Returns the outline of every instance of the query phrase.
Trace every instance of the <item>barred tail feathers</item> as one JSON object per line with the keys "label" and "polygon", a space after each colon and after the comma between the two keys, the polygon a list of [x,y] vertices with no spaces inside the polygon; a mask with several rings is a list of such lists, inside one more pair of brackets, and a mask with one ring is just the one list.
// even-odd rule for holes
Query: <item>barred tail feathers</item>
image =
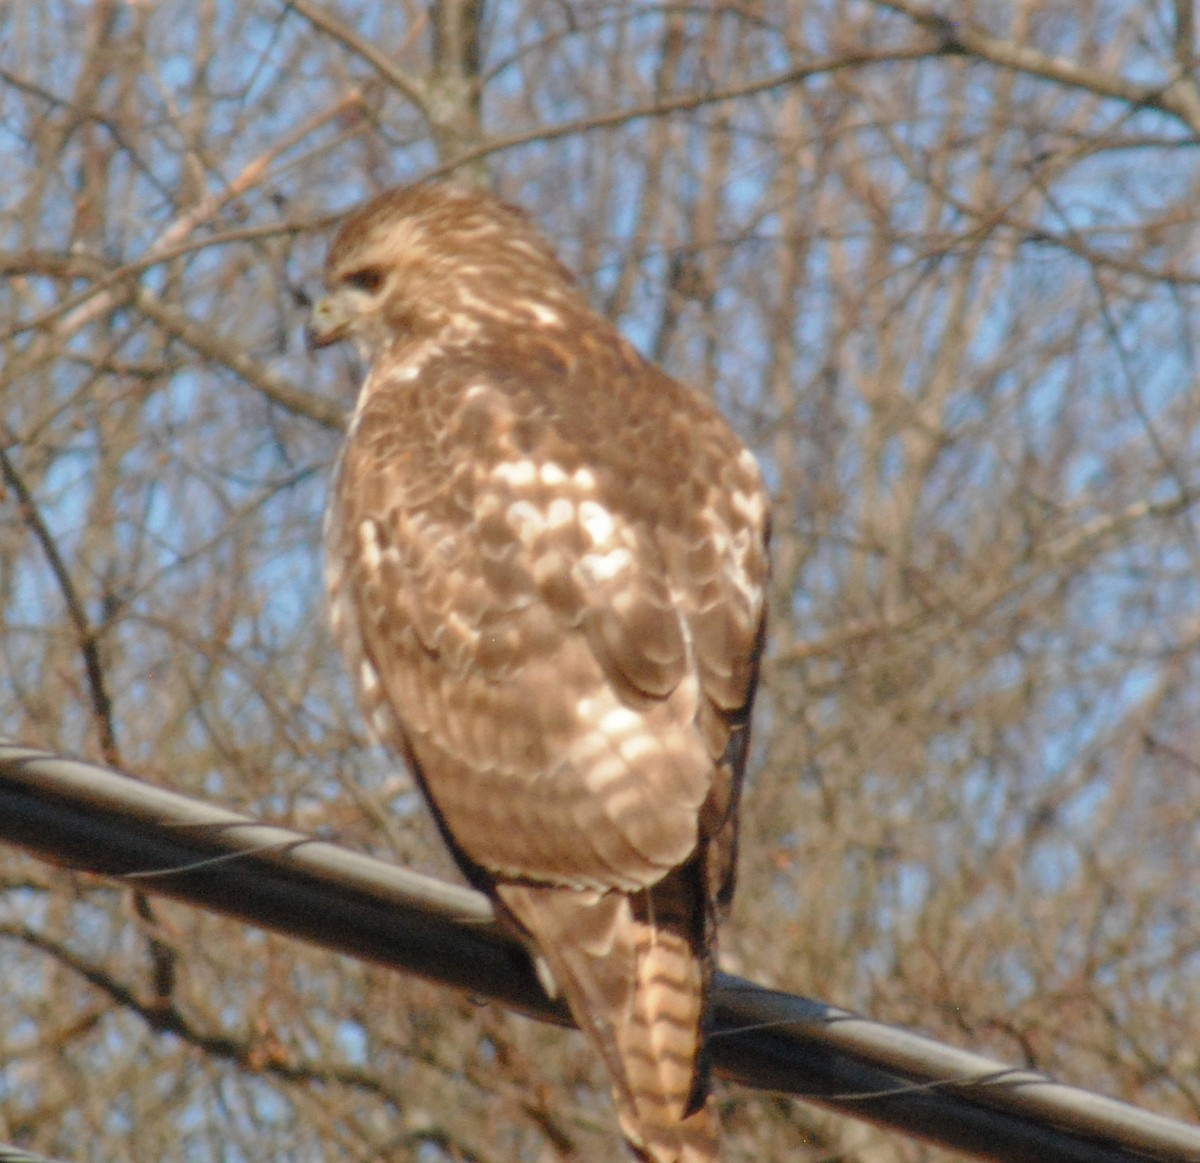
{"label": "barred tail feathers", "polygon": [[705,937],[710,922],[694,868],[676,869],[655,886],[634,896],[527,885],[497,885],[499,898],[532,938],[580,1027],[602,1055],[610,1076],[621,1129],[634,1156],[645,1163],[717,1163],[718,1131],[714,1106],[708,1095],[708,1072],[703,1040],[711,960]]}

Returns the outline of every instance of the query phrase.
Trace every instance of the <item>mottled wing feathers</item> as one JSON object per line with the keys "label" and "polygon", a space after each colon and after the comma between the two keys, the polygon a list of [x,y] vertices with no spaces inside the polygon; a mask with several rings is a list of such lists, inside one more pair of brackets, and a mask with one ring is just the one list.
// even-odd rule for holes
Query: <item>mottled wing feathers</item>
{"label": "mottled wing feathers", "polygon": [[[592,450],[572,446],[551,424],[524,424],[522,390],[499,369],[484,383],[471,366],[459,370],[431,361],[416,382],[399,381],[412,403],[401,437],[379,417],[393,407],[386,384],[369,392],[339,474],[336,530],[354,577],[348,595],[361,638],[359,672],[375,704],[367,711],[383,740],[395,743],[391,707],[400,709],[405,745],[425,772],[446,772],[428,787],[448,829],[472,860],[493,874],[587,887],[632,889],[652,883],[690,855],[729,727],[722,727],[729,668],[717,670],[711,741],[695,728],[705,698],[691,662],[688,592],[674,592],[670,578],[669,543],[640,514],[628,516],[620,497],[620,477]],[[712,578],[700,577],[698,616],[712,620]],[[476,793],[478,775],[487,775],[489,795]],[[727,640],[741,630],[731,621]]]}
{"label": "mottled wing feathers", "polygon": [[717,910],[732,893],[737,804],[762,635],[767,506],[755,463],[711,405],[642,360],[584,301],[526,219],[486,197],[421,188],[391,194],[351,217],[326,266],[333,293],[314,309],[314,343],[352,336],[373,360],[339,464],[325,530],[332,619],[374,734],[409,760],[462,867],[534,946],[609,1068],[624,1134],[637,1154],[654,1163],[704,1163],[718,1157],[702,1042]]}

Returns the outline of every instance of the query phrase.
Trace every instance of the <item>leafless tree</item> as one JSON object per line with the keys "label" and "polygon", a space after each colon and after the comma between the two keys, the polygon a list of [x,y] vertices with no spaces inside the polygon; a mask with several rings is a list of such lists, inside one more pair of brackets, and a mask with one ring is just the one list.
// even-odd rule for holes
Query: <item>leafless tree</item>
{"label": "leafless tree", "polygon": [[[631,340],[719,401],[763,458],[777,500],[771,645],[745,817],[740,899],[722,947],[739,972],[928,1031],[1167,1113],[1200,1118],[1200,845],[1200,588],[1196,583],[1200,393],[1196,385],[1200,103],[1192,6],[1044,0],[1001,5],[819,0],[687,6],[577,0],[248,0],[0,0],[0,386],[1,730],[449,875],[409,780],[367,743],[323,624],[318,540],[326,474],[360,369],[309,361],[299,332],[330,222],[369,191],[439,170],[486,182],[528,207]],[[0,861],[0,1138],[76,1160],[593,1160],[619,1157],[600,1073],[577,1039],[441,991],[5,853]],[[947,1158],[792,1103],[724,1091],[729,1160]]]}

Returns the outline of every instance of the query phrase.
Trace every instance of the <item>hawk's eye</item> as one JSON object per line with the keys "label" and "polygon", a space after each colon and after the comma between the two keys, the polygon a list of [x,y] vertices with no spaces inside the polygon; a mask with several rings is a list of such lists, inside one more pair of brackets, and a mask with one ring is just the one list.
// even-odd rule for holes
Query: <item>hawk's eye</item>
{"label": "hawk's eye", "polygon": [[365,267],[349,273],[344,277],[343,282],[356,289],[371,294],[376,293],[383,285],[385,278],[384,273],[381,269],[374,267]]}

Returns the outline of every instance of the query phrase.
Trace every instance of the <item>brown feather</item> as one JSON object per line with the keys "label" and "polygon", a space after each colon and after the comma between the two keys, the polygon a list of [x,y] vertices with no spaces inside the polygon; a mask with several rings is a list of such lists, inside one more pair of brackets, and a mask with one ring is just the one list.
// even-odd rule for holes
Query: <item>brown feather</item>
{"label": "brown feather", "polygon": [[678,870],[640,894],[582,893],[544,886],[498,885],[499,899],[537,946],[580,1025],[599,1050],[609,1070],[620,1124],[627,1141],[640,1157],[654,1163],[702,1163],[718,1158],[716,1128],[708,1092],[708,1072],[703,1043],[707,986],[712,973],[704,905],[693,870]]}
{"label": "brown feather", "polygon": [[325,528],[332,623],[373,733],[410,763],[459,862],[540,956],[608,1067],[623,1133],[636,1155],[653,1163],[710,1163],[718,1154],[703,1041],[716,912],[732,894],[737,808],[762,633],[766,556],[766,500],[754,461],[711,405],[644,361],[587,302],[523,214],[485,195],[430,184],[391,192],[351,215],[335,240],[325,268],[331,294],[314,309],[313,338],[321,344],[352,336],[372,361],[337,469]]}

